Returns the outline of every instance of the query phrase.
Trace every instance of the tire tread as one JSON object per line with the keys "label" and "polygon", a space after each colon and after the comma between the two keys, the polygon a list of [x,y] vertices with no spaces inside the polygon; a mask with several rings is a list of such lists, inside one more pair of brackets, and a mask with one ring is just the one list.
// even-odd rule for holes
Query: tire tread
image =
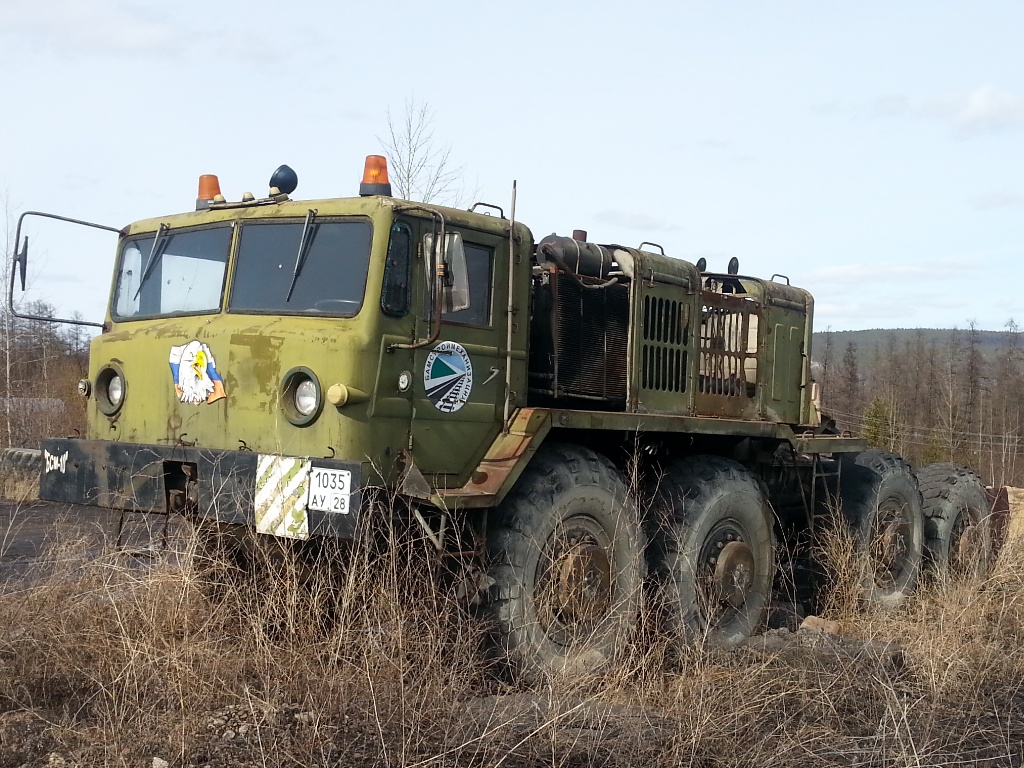
{"label": "tire tread", "polygon": [[[497,640],[520,678],[526,682],[538,680],[545,674],[543,661],[513,626],[516,619],[516,604],[521,601],[527,588],[520,577],[530,566],[530,541],[544,528],[559,496],[576,487],[590,486],[608,489],[625,508],[633,501],[618,470],[608,458],[586,447],[567,443],[550,443],[543,446],[534,457],[502,504],[493,511],[488,529],[488,554],[490,573],[495,583],[490,592],[489,609],[496,624]],[[643,543],[639,523],[633,522],[639,559],[642,564]],[[644,568],[639,568],[638,581],[644,578]]]}
{"label": "tire tread", "polygon": [[[925,533],[925,546],[929,564],[935,572],[945,572],[948,564],[947,544],[945,540],[949,535],[959,509],[958,502],[970,501],[970,496],[978,492],[978,503],[968,506],[977,517],[974,522],[981,522],[987,517],[988,511],[984,485],[979,475],[968,467],[948,462],[943,462],[925,466],[916,473],[924,497]],[[987,557],[991,558],[992,548],[990,540],[987,544]],[[982,569],[986,573],[992,562],[986,562]],[[990,536],[992,530],[986,526],[986,534]]]}

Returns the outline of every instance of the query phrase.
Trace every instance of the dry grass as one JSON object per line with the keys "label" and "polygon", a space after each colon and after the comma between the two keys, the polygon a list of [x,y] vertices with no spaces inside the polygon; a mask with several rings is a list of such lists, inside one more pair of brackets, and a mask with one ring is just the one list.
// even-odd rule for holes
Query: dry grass
{"label": "dry grass", "polygon": [[[259,578],[232,586],[206,559],[173,553],[147,561],[112,551],[97,555],[69,543],[25,578],[2,585],[0,606],[0,765],[150,765],[154,756],[175,765],[311,766],[588,766],[877,765],[882,766],[1021,765],[1024,736],[1024,556],[1006,558],[987,581],[965,586],[933,585],[895,612],[864,613],[841,578],[834,585],[828,614],[867,645],[807,634],[730,650],[698,647],[667,655],[663,638],[646,637],[601,677],[556,680],[543,690],[519,690],[500,684],[486,666],[479,623],[467,620],[424,543],[405,539],[389,548],[366,545],[346,554],[347,567],[321,568],[310,578],[307,558],[277,554],[261,565]],[[900,643],[905,653],[892,655],[879,641]],[[837,570],[845,573],[839,547]]]}
{"label": "dry grass", "polygon": [[34,474],[29,475],[19,471],[4,471],[0,467],[0,499],[18,503],[34,500],[38,498],[39,476]]}

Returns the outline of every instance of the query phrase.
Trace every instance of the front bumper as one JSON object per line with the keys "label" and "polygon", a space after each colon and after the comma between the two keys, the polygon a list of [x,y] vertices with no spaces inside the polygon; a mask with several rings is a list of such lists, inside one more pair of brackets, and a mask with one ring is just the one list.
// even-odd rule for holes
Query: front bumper
{"label": "front bumper", "polygon": [[[188,513],[206,520],[245,525],[263,532],[291,538],[318,536],[354,538],[362,512],[364,466],[360,463],[317,458],[271,457],[249,451],[199,449],[194,447],[145,445],[106,441],[67,439],[43,439],[40,484],[40,499],[134,511],[167,513],[178,509],[172,498],[188,485]],[[325,512],[308,508],[309,474],[314,467],[351,472],[345,513]],[[280,492],[268,484],[266,472],[258,478],[259,470],[276,461],[276,465],[294,465],[289,477],[280,479]],[[284,515],[283,523],[275,527],[272,515]]]}

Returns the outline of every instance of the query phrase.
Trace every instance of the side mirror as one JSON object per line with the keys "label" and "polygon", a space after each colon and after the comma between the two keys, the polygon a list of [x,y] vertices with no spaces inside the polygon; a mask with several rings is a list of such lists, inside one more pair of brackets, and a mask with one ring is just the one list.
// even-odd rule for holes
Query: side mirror
{"label": "side mirror", "polygon": [[[434,249],[433,233],[424,234],[424,252],[429,253],[433,252],[433,259],[428,261],[434,264],[445,263],[445,278],[442,284],[437,286],[441,293],[442,308],[445,313],[457,312],[469,308],[470,300],[468,272],[464,247],[460,232],[446,234],[446,247],[443,254],[440,248]],[[428,280],[434,280],[436,275],[428,274]],[[427,262],[426,269],[430,272],[432,264]]]}
{"label": "side mirror", "polygon": [[14,261],[17,266],[20,277],[21,290],[25,292],[26,286],[26,279],[28,248],[28,237],[27,234],[24,238],[22,249],[20,251],[16,250],[14,257]]}
{"label": "side mirror", "polygon": [[[15,251],[12,261],[10,279],[7,286],[7,307],[13,317],[56,323],[104,328],[104,323],[86,321],[78,319],[66,319],[19,312],[16,307],[13,294],[16,278],[20,276],[21,290],[25,291],[28,253],[28,235],[22,236],[22,226],[27,217],[34,216],[102,230],[122,235],[124,233],[121,229],[38,211],[25,211],[19,216],[14,239]],[[21,249],[16,248],[19,242],[23,243]]]}

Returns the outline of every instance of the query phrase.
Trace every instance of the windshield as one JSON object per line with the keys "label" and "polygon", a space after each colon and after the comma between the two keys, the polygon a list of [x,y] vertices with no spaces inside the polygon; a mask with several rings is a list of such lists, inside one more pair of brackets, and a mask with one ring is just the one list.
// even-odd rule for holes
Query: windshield
{"label": "windshield", "polygon": [[372,230],[371,223],[366,219],[328,220],[317,219],[314,211],[310,211],[305,221],[284,223],[252,222],[242,225],[237,263],[229,305],[231,310],[282,313],[320,313],[349,316],[356,315],[362,303],[369,260]]}
{"label": "windshield", "polygon": [[129,239],[122,247],[111,315],[117,319],[128,319],[161,315],[212,312],[219,311],[232,231],[227,225],[214,228],[169,232],[163,227],[158,234]]}

